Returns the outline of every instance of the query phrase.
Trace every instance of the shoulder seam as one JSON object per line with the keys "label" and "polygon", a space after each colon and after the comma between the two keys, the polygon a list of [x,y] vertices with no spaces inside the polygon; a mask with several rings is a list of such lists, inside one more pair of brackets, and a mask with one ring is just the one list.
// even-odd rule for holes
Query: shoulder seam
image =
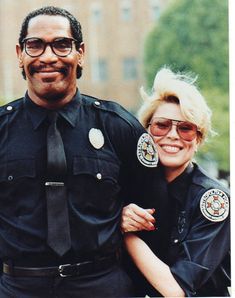
{"label": "shoulder seam", "polygon": [[[113,109],[103,105],[105,105],[105,103],[113,105],[124,112],[125,113],[130,116],[133,117],[133,120],[138,121],[131,113],[123,108],[119,103],[109,100],[104,100],[90,96],[90,95],[81,94],[83,98],[86,97],[88,97],[91,101],[87,103],[89,105],[95,108],[95,109],[102,110],[102,111],[115,114],[117,116],[127,123],[133,128],[135,128],[131,121],[128,120],[127,117],[124,117],[114,109]],[[98,104],[96,103],[99,102]],[[86,104],[85,102],[84,104]]]}

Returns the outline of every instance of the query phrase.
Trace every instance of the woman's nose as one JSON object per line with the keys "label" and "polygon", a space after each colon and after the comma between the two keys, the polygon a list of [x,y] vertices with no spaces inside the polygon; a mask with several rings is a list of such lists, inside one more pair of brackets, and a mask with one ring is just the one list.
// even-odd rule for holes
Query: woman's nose
{"label": "woman's nose", "polygon": [[174,139],[178,139],[179,137],[177,130],[177,126],[174,124],[173,124],[170,130],[167,135],[167,137],[174,138]]}

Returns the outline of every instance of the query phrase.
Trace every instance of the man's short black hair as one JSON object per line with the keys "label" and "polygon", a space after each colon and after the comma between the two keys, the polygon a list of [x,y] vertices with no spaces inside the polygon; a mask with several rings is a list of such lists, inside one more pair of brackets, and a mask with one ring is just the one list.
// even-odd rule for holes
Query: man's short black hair
{"label": "man's short black hair", "polygon": [[[23,50],[23,42],[24,38],[26,38],[28,31],[28,25],[30,20],[35,17],[41,15],[57,16],[61,16],[66,18],[69,20],[71,31],[72,37],[77,40],[76,47],[77,51],[78,50],[80,45],[83,40],[81,24],[80,23],[71,13],[66,10],[62,8],[51,6],[47,6],[35,10],[31,12],[27,15],[23,21],[20,32],[19,39],[20,40],[18,40],[22,50]],[[82,68],[78,66],[77,71],[77,78],[80,78],[82,74]],[[24,78],[26,79],[26,76],[24,70],[22,72]]]}

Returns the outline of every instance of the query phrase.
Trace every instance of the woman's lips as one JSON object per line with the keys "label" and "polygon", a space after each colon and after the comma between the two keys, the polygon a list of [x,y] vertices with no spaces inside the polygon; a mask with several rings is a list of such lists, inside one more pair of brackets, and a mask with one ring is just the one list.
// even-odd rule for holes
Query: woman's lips
{"label": "woman's lips", "polygon": [[160,146],[163,151],[167,153],[178,153],[182,148],[178,146],[170,145],[162,145]]}

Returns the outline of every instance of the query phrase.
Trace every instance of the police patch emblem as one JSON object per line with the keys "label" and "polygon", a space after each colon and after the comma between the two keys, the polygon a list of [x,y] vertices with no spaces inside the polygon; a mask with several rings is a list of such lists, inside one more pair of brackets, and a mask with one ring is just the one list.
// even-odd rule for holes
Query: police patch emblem
{"label": "police patch emblem", "polygon": [[103,147],[104,143],[104,137],[102,132],[101,131],[101,130],[95,128],[91,128],[88,135],[89,139],[89,140],[91,144],[94,148],[99,149]]}
{"label": "police patch emblem", "polygon": [[158,162],[158,155],[156,147],[152,138],[148,133],[143,133],[140,137],[137,144],[137,156],[140,163],[147,167],[156,167]]}
{"label": "police patch emblem", "polygon": [[211,189],[206,192],[205,192],[201,198],[200,203],[200,209],[204,217],[205,217],[211,221],[215,222],[219,222],[222,221],[227,218],[227,217],[229,213],[229,200],[227,195],[222,191],[218,189]]}

